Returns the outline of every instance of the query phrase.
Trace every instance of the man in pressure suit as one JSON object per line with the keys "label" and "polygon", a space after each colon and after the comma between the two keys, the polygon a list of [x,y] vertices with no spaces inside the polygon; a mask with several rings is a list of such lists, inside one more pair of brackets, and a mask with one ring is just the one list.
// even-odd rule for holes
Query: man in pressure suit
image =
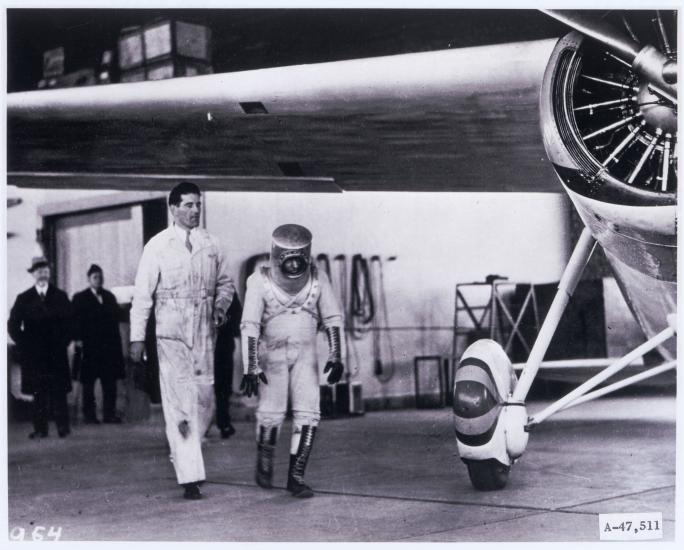
{"label": "man in pressure suit", "polygon": [[184,497],[192,500],[201,498],[199,484],[206,478],[200,442],[211,421],[213,412],[213,384],[216,331],[226,320],[226,314],[235,293],[233,281],[228,272],[226,260],[217,239],[199,227],[201,208],[200,189],[192,183],[182,182],[171,191],[168,202],[174,221],[173,225],[156,235],[145,245],[138,269],[131,311],[131,360],[139,363],[143,354],[146,327],[153,305],[156,322],[156,339],[159,363],[162,404],[171,457],[178,483],[184,487]]}
{"label": "man in pressure suit", "polygon": [[272,485],[274,451],[280,428],[285,417],[289,394],[293,416],[293,421],[287,489],[297,498],[313,497],[312,489],[304,483],[304,475],[320,418],[318,362],[316,356],[316,342],[319,325],[325,329],[329,346],[328,360],[324,369],[329,384],[336,384],[343,374],[342,347],[343,315],[326,274],[317,270],[311,260],[311,232],[300,225],[288,224],[278,227],[273,233],[269,265],[261,267],[248,278],[241,325],[243,366],[244,372],[241,388],[249,396],[256,394],[259,398],[256,415],[257,423],[257,456],[256,481],[259,486],[269,489]]}

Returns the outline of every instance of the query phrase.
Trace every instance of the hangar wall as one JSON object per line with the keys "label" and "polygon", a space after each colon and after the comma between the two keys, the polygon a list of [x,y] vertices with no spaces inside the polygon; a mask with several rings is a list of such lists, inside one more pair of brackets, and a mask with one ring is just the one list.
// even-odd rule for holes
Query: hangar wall
{"label": "hangar wall", "polygon": [[571,249],[567,198],[561,194],[525,193],[347,193],[342,194],[226,193],[206,193],[205,208],[207,230],[219,236],[229,253],[235,274],[250,256],[269,251],[271,230],[281,223],[300,223],[310,228],[314,234],[313,254],[326,253],[330,258],[345,253],[349,264],[353,255],[359,253],[368,258],[378,253],[384,260],[395,255],[397,260],[383,263],[389,326],[416,327],[412,330],[382,331],[380,339],[381,359],[386,366],[390,362],[389,336],[393,347],[395,370],[385,370],[381,380],[373,374],[373,338],[370,333],[359,339],[350,339],[347,361],[353,374],[352,381],[362,381],[364,398],[378,400],[412,396],[414,391],[413,358],[417,355],[451,355],[451,335],[450,330],[425,330],[424,327],[448,327],[453,325],[454,285],[458,282],[480,281],[492,273],[504,275],[515,281],[540,283],[558,281]]}
{"label": "hangar wall", "polygon": [[[363,383],[364,397],[377,405],[410,404],[414,391],[413,358],[418,355],[439,355],[447,359],[451,351],[455,283],[481,281],[490,273],[502,274],[517,282],[547,283],[557,281],[573,244],[572,210],[564,194],[522,193],[375,193],[313,194],[208,192],[205,198],[204,225],[222,240],[230,259],[233,276],[239,281],[246,259],[269,250],[270,233],[277,224],[295,222],[309,226],[314,234],[314,255],[325,253],[332,259],[339,254],[346,254],[348,276],[352,256],[357,253],[369,258],[377,253],[383,260],[388,319],[379,318],[379,326],[401,327],[401,330],[366,332],[358,338],[349,338],[348,363],[353,380]],[[44,205],[87,199],[100,195],[117,195],[111,191],[23,189],[9,186],[7,198],[21,198],[21,204],[7,209],[7,224],[7,314],[18,293],[32,285],[32,279],[26,271],[31,257],[41,253],[35,237],[42,222],[37,210]],[[641,341],[642,336],[613,284],[607,286],[611,296],[607,320],[610,326],[624,325],[625,331],[608,331],[608,355],[618,355]],[[374,360],[379,357],[385,367],[380,377],[374,374]],[[338,264],[332,263],[333,284],[339,293]],[[139,243],[131,243],[132,254],[139,249]],[[99,258],[83,259],[84,263],[103,261]],[[325,339],[321,336],[321,351],[326,349]],[[239,370],[235,371],[235,381],[239,384]]]}
{"label": "hangar wall", "polygon": [[[310,194],[209,192],[205,198],[205,223],[208,230],[220,237],[229,255],[234,278],[238,279],[244,263],[251,256],[268,251],[272,229],[280,223],[295,222],[309,226],[314,235],[314,255],[325,252],[331,258],[344,253],[350,263],[352,255],[359,253],[367,257],[377,254],[383,258],[389,326],[410,327],[400,331],[382,331],[379,339],[380,357],[386,367],[381,380],[373,374],[373,338],[369,332],[360,339],[350,339],[348,361],[354,380],[363,382],[364,397],[378,399],[413,396],[413,357],[417,355],[450,355],[452,334],[448,329],[453,323],[454,285],[458,282],[478,281],[493,272],[521,282],[549,282],[558,280],[571,246],[568,230],[568,204],[564,195],[536,193],[379,193]],[[38,190],[8,187],[8,196],[21,198],[23,203],[7,210],[8,231],[14,234],[7,242],[7,312],[18,293],[29,287],[33,281],[26,270],[31,256],[40,253],[35,234],[41,223],[37,210],[40,205],[106,194],[112,191]],[[386,262],[388,256],[396,256],[396,261]],[[443,327],[439,330],[428,330],[424,327]]]}

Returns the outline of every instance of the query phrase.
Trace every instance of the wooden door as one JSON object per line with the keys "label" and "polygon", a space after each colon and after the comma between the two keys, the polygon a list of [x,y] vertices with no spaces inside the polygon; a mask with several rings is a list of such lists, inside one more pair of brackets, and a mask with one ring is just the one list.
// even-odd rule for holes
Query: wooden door
{"label": "wooden door", "polygon": [[77,291],[87,287],[87,270],[91,264],[96,263],[104,270],[106,288],[133,285],[138,262],[142,254],[143,242],[143,219],[141,205],[127,206],[62,215],[55,220],[54,230],[56,261],[56,284],[71,296]]}

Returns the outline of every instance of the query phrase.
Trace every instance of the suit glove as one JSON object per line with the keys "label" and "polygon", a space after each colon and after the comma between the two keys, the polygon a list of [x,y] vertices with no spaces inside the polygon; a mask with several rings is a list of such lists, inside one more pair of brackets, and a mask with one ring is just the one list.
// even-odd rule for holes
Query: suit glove
{"label": "suit glove", "polygon": [[328,361],[324,369],[324,373],[329,373],[327,379],[328,384],[332,385],[336,383],[341,379],[344,369],[344,365],[339,361]]}
{"label": "suit glove", "polygon": [[259,381],[268,384],[267,376],[262,372],[258,374],[245,374],[242,379],[240,389],[243,393],[249,397],[253,395],[258,396]]}

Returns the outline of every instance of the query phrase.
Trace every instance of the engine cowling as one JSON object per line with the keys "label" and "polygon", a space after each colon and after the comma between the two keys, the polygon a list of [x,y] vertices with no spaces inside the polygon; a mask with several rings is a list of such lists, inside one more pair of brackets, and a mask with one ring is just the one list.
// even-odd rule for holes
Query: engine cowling
{"label": "engine cowling", "polygon": [[[559,40],[552,54],[543,79],[540,102],[542,135],[547,153],[564,184],[576,193],[605,202],[635,205],[674,205],[676,198],[677,176],[677,105],[671,99],[658,95],[649,81],[639,74],[630,63],[604,45],[577,32],[573,32]],[[639,15],[629,24],[622,14],[616,13],[612,17],[622,17],[630,32],[639,31],[644,44],[666,40],[662,54],[676,63],[676,51],[670,41],[676,39],[676,21],[669,21],[658,13],[658,32],[643,24],[648,23],[649,16]]]}
{"label": "engine cowling", "polygon": [[[659,95],[628,62],[599,42],[575,31],[559,40],[552,54],[543,79],[540,104],[541,126],[545,150],[556,172],[583,221],[603,248],[631,310],[648,338],[667,326],[667,315],[676,311],[676,268],[677,106],[672,100]],[[666,57],[676,62],[676,20],[660,13],[653,15],[643,11],[631,16],[630,24],[623,12],[608,14],[643,44],[652,43],[659,46]],[[675,357],[675,341],[660,346],[661,354],[668,358]]]}

